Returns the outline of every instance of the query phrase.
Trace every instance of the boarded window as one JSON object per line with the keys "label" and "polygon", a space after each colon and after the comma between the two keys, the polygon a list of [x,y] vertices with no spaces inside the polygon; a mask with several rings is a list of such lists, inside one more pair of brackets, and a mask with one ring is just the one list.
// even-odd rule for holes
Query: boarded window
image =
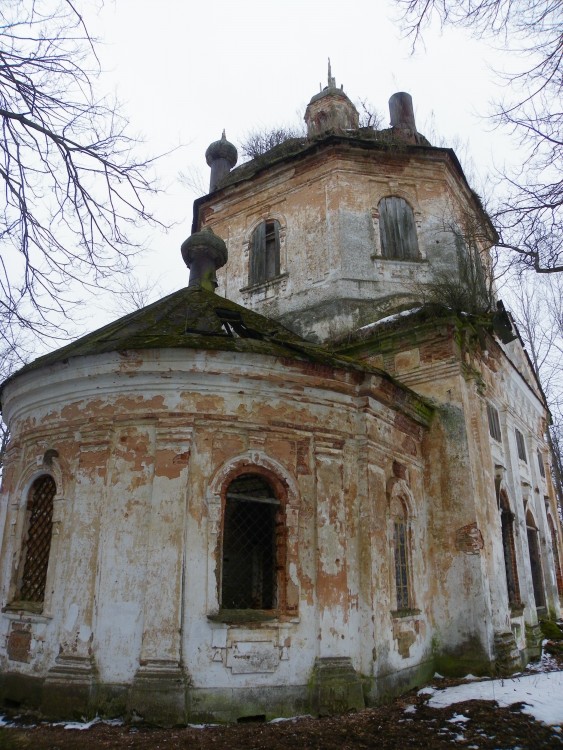
{"label": "boarded window", "polygon": [[545,467],[542,454],[541,453],[539,449],[537,451],[538,466],[539,468],[540,474],[544,479],[546,476]]}
{"label": "boarded window", "polygon": [[224,515],[222,561],[221,607],[225,609],[248,609],[269,610],[277,607],[277,567],[284,567],[278,558],[278,531],[281,525],[280,518],[281,506],[268,482],[261,476],[254,474],[246,474],[240,476],[230,484],[227,491]]}
{"label": "boarded window", "polygon": [[521,604],[519,584],[513,529],[514,515],[510,510],[507,498],[501,495],[501,518],[502,538],[505,568],[509,604],[513,606],[518,606]]}
{"label": "boarded window", "polygon": [[517,447],[518,456],[522,461],[527,462],[527,458],[525,446],[524,437],[522,433],[517,429],[515,430]]}
{"label": "boarded window", "polygon": [[382,257],[400,260],[419,260],[419,253],[416,226],[413,211],[409,204],[402,198],[391,196],[382,199],[379,204],[379,221]]}
{"label": "boarded window", "polygon": [[255,230],[251,238],[250,249],[249,280],[250,285],[260,284],[278,276],[280,272],[280,226],[278,220],[268,220],[261,223]]}
{"label": "boarded window", "polygon": [[526,521],[527,525],[527,532],[529,555],[535,603],[536,607],[541,607],[545,606],[545,597],[539,540],[538,533],[535,523],[530,513],[528,513]]}
{"label": "boarded window", "polygon": [[27,523],[22,550],[20,564],[21,575],[18,586],[17,599],[22,601],[39,603],[44,601],[47,572],[50,551],[52,532],[53,501],[56,493],[56,486],[52,476],[44,475],[35,480],[29,492],[27,504]]}
{"label": "boarded window", "polygon": [[501,431],[498,411],[495,407],[490,404],[487,404],[487,413],[488,417],[489,429],[490,434],[496,441],[501,442]]}

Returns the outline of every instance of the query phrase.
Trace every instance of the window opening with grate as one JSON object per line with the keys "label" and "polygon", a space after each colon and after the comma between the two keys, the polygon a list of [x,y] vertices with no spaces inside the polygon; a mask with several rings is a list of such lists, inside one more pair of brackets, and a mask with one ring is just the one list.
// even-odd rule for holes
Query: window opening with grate
{"label": "window opening with grate", "polygon": [[245,474],[240,476],[229,485],[226,496],[223,526],[221,603],[222,609],[246,609],[269,610],[278,607],[277,596],[277,534],[281,505],[269,483],[261,475]]}
{"label": "window opening with grate", "polygon": [[548,522],[551,539],[552,547],[556,576],[557,589],[559,597],[563,597],[563,577],[560,559],[555,526],[552,518],[548,515]]}
{"label": "window opening with grate", "polygon": [[50,475],[42,475],[34,481],[28,495],[27,508],[27,527],[22,549],[20,564],[21,576],[18,587],[17,598],[21,601],[38,603],[44,601],[47,572],[51,543],[52,529],[53,502],[56,492],[56,483]]}
{"label": "window opening with grate", "polygon": [[404,610],[410,607],[409,587],[408,580],[409,576],[408,563],[407,532],[406,522],[402,519],[396,519],[394,523],[394,549],[397,610]]}
{"label": "window opening with grate", "polygon": [[529,512],[526,518],[528,546],[535,604],[537,608],[545,606],[545,595],[543,583],[543,577],[540,548],[537,528],[533,519]]}
{"label": "window opening with grate", "polygon": [[501,525],[503,549],[507,587],[509,604],[513,606],[521,606],[520,591],[514,537],[514,515],[510,510],[508,501],[504,494],[501,494]]}

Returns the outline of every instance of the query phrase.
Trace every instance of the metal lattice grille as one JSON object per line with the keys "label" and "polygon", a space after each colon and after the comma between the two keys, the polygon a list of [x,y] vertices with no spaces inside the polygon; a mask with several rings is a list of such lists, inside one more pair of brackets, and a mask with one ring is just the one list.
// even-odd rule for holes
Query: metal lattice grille
{"label": "metal lattice grille", "polygon": [[51,543],[53,506],[53,502],[56,492],[56,486],[54,480],[48,475],[44,475],[35,480],[30,490],[27,507],[29,518],[27,533],[22,552],[22,559],[24,564],[18,598],[23,601],[36,602],[42,602],[44,598],[48,562]]}
{"label": "metal lattice grille", "polygon": [[409,597],[408,574],[408,564],[407,533],[405,521],[400,520],[394,523],[395,566],[396,596],[398,610],[408,609],[410,605]]}
{"label": "metal lattice grille", "polygon": [[244,475],[233,482],[229,487],[225,509],[223,537],[222,582],[221,607],[227,609],[271,609],[275,607],[276,591],[276,517],[279,504],[269,486],[262,478],[255,475]]}
{"label": "metal lattice grille", "polygon": [[548,520],[552,544],[552,549],[554,560],[558,593],[560,597],[563,596],[563,578],[562,574],[557,541],[556,531],[551,516]]}
{"label": "metal lattice grille", "polygon": [[541,563],[540,551],[537,528],[527,527],[527,532],[529,553],[535,604],[537,608],[545,606],[545,596],[543,584],[543,577]]}
{"label": "metal lattice grille", "polygon": [[518,606],[521,604],[516,556],[513,529],[513,514],[503,508],[501,516],[501,525],[505,567],[506,576],[509,601],[511,605]]}

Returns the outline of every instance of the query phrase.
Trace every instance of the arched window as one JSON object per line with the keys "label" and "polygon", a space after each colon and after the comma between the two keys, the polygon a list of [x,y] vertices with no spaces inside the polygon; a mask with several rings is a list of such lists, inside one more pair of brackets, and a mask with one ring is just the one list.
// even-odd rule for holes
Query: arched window
{"label": "arched window", "polygon": [[56,492],[56,483],[50,475],[44,474],[36,479],[33,483],[28,494],[26,510],[26,522],[21,553],[19,569],[20,573],[17,587],[16,600],[23,602],[40,603],[44,601],[47,572],[51,543],[52,529],[53,502]]}
{"label": "arched window", "polygon": [[410,580],[410,559],[408,525],[408,519],[405,506],[401,499],[395,498],[392,504],[391,515],[393,538],[394,573],[396,602],[396,610],[400,611],[409,609],[413,607]]}
{"label": "arched window", "polygon": [[504,558],[507,588],[509,603],[512,606],[520,606],[521,604],[518,574],[516,558],[513,527],[514,515],[510,510],[508,500],[503,492],[500,497],[502,539]]}
{"label": "arched window", "polygon": [[223,527],[221,594],[221,609],[238,609],[271,610],[280,607],[279,598],[280,584],[277,573],[284,570],[282,535],[283,524],[281,504],[270,484],[262,475],[249,473],[239,476],[229,484],[226,494]]}
{"label": "arched window", "polygon": [[563,597],[563,578],[559,553],[556,530],[552,517],[548,515],[548,523],[550,532],[555,569],[557,586],[557,589],[559,597]]}
{"label": "arched window", "polygon": [[394,196],[382,198],[379,204],[379,224],[382,256],[389,259],[404,260],[418,260],[420,256],[414,214],[410,205],[402,198]]}
{"label": "arched window", "polygon": [[528,512],[526,518],[528,545],[531,571],[535,604],[537,608],[545,606],[545,596],[543,584],[543,579],[538,532],[535,522],[530,512]]}
{"label": "arched window", "polygon": [[280,223],[276,220],[266,220],[257,226],[252,235],[250,245],[249,285],[264,283],[280,274]]}

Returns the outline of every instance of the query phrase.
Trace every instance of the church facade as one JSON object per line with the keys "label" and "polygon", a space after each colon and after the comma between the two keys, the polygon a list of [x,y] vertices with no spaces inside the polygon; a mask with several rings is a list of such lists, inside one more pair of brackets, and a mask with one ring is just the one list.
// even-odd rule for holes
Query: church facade
{"label": "church facade", "polygon": [[193,234],[181,248],[190,272],[189,286],[24,367],[1,387],[2,411],[11,431],[2,484],[0,576],[0,702],[37,707],[47,716],[135,715],[164,724],[313,713],[321,715],[361,709],[422,683],[433,674],[507,674],[541,653],[540,619],[561,617],[561,532],[545,437],[549,417],[545,399],[508,313],[495,303],[487,255],[496,233],[451,150],[432,147],[416,129],[410,96],[401,92],[390,99],[391,128],[381,131],[359,127],[355,107],[329,74],[328,85],[311,99],[306,111],[307,137],[288,141],[236,168],[236,149],[224,137],[209,147],[210,193],[195,202]]}

